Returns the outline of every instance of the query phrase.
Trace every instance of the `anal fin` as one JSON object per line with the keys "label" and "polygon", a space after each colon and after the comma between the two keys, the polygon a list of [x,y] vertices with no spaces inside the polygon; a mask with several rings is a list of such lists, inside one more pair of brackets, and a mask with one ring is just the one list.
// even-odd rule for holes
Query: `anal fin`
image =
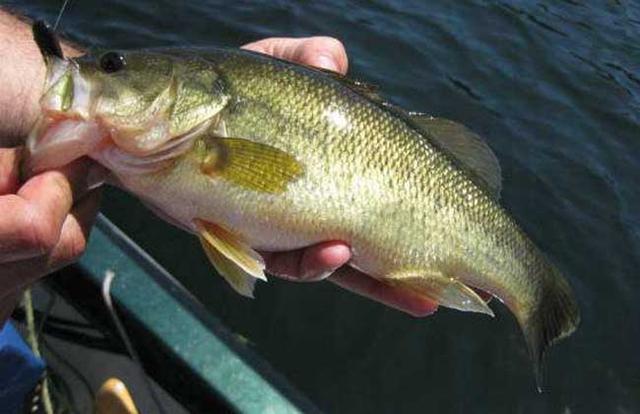
{"label": "anal fin", "polygon": [[407,272],[401,272],[385,277],[385,280],[394,285],[400,285],[417,292],[440,304],[440,305],[462,311],[482,313],[487,314],[493,317],[494,313],[483,298],[478,293],[468,286],[456,279],[447,276],[439,272],[421,272],[409,271]]}
{"label": "anal fin", "polygon": [[220,275],[224,277],[231,286],[241,295],[253,298],[253,292],[256,279],[267,280],[264,273],[265,264],[261,256],[249,246],[242,242],[239,238],[228,231],[217,225],[197,218],[194,222],[198,227],[200,241],[207,256]]}

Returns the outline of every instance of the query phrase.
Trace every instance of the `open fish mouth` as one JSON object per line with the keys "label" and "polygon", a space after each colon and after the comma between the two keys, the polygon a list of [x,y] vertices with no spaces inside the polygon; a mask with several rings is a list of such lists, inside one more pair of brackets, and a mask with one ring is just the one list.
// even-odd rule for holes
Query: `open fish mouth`
{"label": "open fish mouth", "polygon": [[22,174],[24,178],[49,169],[58,168],[84,156],[88,156],[110,168],[117,166],[129,173],[143,173],[163,168],[173,159],[189,150],[195,137],[205,131],[213,120],[207,119],[185,132],[175,136],[171,135],[168,121],[160,114],[147,125],[133,129],[98,114],[97,107],[100,102],[95,86],[82,75],[79,64],[72,58],[64,57],[55,33],[44,23],[36,23],[33,28],[35,38],[47,67],[43,94],[40,100],[41,113],[26,141],[26,154],[22,167]]}
{"label": "open fish mouth", "polygon": [[40,119],[27,139],[25,160],[22,167],[22,173],[25,178],[46,170],[60,167],[88,154],[95,150],[108,134],[98,122],[73,118],[54,119],[48,117]]}
{"label": "open fish mouth", "polygon": [[74,60],[64,57],[58,38],[46,23],[38,22],[33,25],[33,34],[47,68],[43,94],[40,100],[41,114],[26,140],[26,156],[22,168],[22,173],[25,178],[44,170],[59,167],[87,154],[105,137],[106,133],[97,122],[90,120],[90,89],[88,83],[80,76],[79,67]]}

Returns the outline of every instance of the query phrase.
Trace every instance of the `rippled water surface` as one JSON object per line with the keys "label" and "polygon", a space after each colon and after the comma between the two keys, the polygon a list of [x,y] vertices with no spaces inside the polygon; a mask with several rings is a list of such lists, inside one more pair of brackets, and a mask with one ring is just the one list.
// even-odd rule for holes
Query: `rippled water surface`
{"label": "rippled water surface", "polygon": [[[390,100],[405,107],[460,121],[485,136],[501,161],[504,177],[503,201],[539,245],[558,263],[571,280],[582,309],[583,323],[575,335],[552,350],[547,363],[547,393],[536,394],[523,340],[511,314],[496,302],[496,319],[444,310],[427,319],[415,319],[360,298],[327,283],[309,285],[274,281],[259,287],[256,300],[250,302],[232,293],[221,279],[214,276],[196,240],[155,219],[136,200],[111,189],[102,209],[198,296],[208,306],[322,408],[332,412],[486,412],[625,413],[640,412],[640,214],[640,143],[638,131],[640,102],[640,5],[630,1],[511,1],[451,0],[418,1],[226,2],[114,1],[76,1],[63,19],[62,29],[83,45],[120,48],[204,44],[235,46],[267,36],[331,35],[342,39],[348,48],[352,75],[378,85]],[[60,2],[37,1],[15,6],[31,16],[54,20]]]}

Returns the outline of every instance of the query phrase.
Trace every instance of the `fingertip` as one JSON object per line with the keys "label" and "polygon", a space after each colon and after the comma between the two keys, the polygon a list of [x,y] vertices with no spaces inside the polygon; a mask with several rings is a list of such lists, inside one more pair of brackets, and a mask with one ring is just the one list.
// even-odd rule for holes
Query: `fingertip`
{"label": "fingertip", "polygon": [[50,266],[53,268],[60,268],[72,263],[80,257],[86,248],[88,241],[88,234],[83,227],[75,215],[69,213],[63,224],[61,231],[60,241],[53,250],[50,256]]}
{"label": "fingertip", "polygon": [[335,269],[347,263],[351,257],[351,251],[348,245],[339,241],[329,241],[307,248],[304,254],[302,265],[304,270],[311,270],[318,269],[322,270]]}
{"label": "fingertip", "polygon": [[293,251],[285,252],[262,253],[264,258],[269,272],[279,277],[296,281],[316,281],[321,280],[331,275],[335,270],[349,261],[351,257],[350,247],[344,243],[336,241],[322,243]]}
{"label": "fingertip", "polygon": [[348,67],[348,57],[344,46],[342,42],[336,38],[323,36],[317,36],[306,39],[302,46],[304,52],[301,59],[303,63],[344,74],[346,74]]}
{"label": "fingertip", "polygon": [[337,72],[342,74],[346,74],[348,67],[348,59],[346,51],[342,42],[336,38],[325,36],[315,36],[306,38],[270,38],[264,39],[244,45],[242,48],[256,52],[267,54],[275,57],[306,65],[313,66]]}

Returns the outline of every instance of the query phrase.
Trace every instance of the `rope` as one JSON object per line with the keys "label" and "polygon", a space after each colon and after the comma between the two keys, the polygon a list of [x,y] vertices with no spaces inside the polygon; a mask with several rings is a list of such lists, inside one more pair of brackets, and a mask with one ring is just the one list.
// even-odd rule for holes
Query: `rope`
{"label": "rope", "polygon": [[[38,334],[35,322],[33,305],[31,289],[29,287],[24,294],[24,299],[27,324],[27,341],[28,341],[32,351],[38,358],[42,357],[39,347],[38,340]],[[54,414],[53,406],[49,391],[48,377],[45,375],[42,383],[41,392],[41,396],[44,408],[46,414]]]}

